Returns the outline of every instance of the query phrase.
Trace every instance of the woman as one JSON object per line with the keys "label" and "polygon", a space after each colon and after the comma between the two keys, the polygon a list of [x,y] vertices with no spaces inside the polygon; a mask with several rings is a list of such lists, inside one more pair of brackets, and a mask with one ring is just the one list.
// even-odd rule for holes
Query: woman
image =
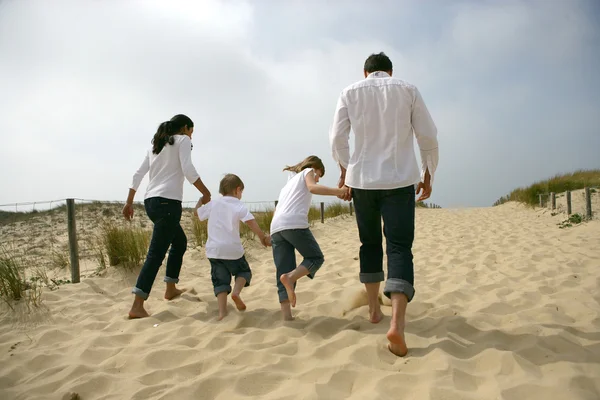
{"label": "woman", "polygon": [[166,275],[164,279],[166,283],[165,299],[170,300],[184,292],[177,288],[182,261],[187,245],[187,238],[180,224],[181,216],[184,178],[194,185],[203,195],[202,202],[207,203],[210,199],[211,194],[200,178],[191,161],[192,137],[194,125],[189,117],[179,114],[168,121],[161,123],[152,140],[152,148],[148,150],[145,159],[133,177],[126,204],[123,209],[123,215],[127,221],[133,217],[133,202],[135,194],[144,176],[149,172],[149,181],[144,200],[145,211],[154,224],[153,234],[147,256],[132,292],[136,296],[129,314],[129,318],[141,318],[149,316],[144,307],[144,302],[148,297],[159,269],[170,246],[166,269]]}

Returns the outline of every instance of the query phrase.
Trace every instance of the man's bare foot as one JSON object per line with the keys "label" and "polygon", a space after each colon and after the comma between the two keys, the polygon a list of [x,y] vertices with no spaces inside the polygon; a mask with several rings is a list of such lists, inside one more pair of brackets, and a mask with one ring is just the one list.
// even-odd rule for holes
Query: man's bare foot
{"label": "man's bare foot", "polygon": [[224,311],[226,312],[220,312],[217,320],[220,321],[224,319],[228,314],[228,311]]}
{"label": "man's bare foot", "polygon": [[164,298],[167,300],[171,300],[177,297],[186,291],[187,289],[167,288],[165,292]]}
{"label": "man's bare foot", "polygon": [[139,308],[132,307],[128,314],[130,320],[131,319],[135,319],[149,317],[149,315],[145,309],[143,307]]}
{"label": "man's bare foot", "polygon": [[294,288],[294,284],[291,280],[287,274],[283,274],[279,277],[280,281],[284,286],[286,290],[288,297],[288,299],[292,307],[295,307],[296,303],[296,297]]}
{"label": "man's bare foot", "polygon": [[235,304],[237,309],[237,310],[242,311],[246,310],[246,306],[239,294],[232,293],[231,298]]}
{"label": "man's bare foot", "polygon": [[399,329],[393,324],[386,335],[389,342],[388,347],[389,351],[395,355],[401,357],[405,356],[408,352],[404,336],[404,332],[403,328]]}
{"label": "man's bare foot", "polygon": [[371,309],[369,312],[369,321],[374,324],[376,324],[380,322],[383,319],[384,315],[381,310],[380,308],[377,309],[373,311]]}

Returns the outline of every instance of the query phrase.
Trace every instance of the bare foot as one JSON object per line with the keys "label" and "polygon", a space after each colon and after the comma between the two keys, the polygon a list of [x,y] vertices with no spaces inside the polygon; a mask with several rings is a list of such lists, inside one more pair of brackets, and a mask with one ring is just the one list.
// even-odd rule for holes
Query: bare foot
{"label": "bare foot", "polygon": [[228,312],[226,311],[222,313],[221,314],[220,312],[217,320],[220,321],[224,319],[228,314]]}
{"label": "bare foot", "polygon": [[287,274],[282,274],[280,277],[280,281],[284,286],[286,290],[288,297],[288,299],[292,307],[295,307],[296,303],[296,297],[294,287],[294,282],[291,282],[291,280]]}
{"label": "bare foot", "polygon": [[232,293],[231,298],[235,304],[237,309],[237,310],[242,311],[246,310],[246,306],[244,302],[242,300],[239,294]]}
{"label": "bare foot", "polygon": [[292,314],[288,315],[285,315],[284,313],[283,318],[283,320],[286,321],[292,321],[295,319]]}
{"label": "bare foot", "polygon": [[374,324],[376,324],[380,322],[383,319],[384,315],[380,309],[377,309],[377,310],[369,312],[369,321]]}
{"label": "bare foot", "polygon": [[128,314],[130,320],[131,319],[135,319],[149,317],[149,315],[146,310],[142,307],[140,308],[136,308],[132,307]]}
{"label": "bare foot", "polygon": [[164,298],[167,300],[171,300],[175,298],[185,292],[188,289],[182,289],[172,288],[174,289],[167,288],[167,289],[165,292]]}
{"label": "bare foot", "polygon": [[408,350],[405,342],[403,326],[401,329],[397,329],[393,324],[386,335],[389,342],[388,347],[389,351],[395,355],[401,357],[405,356],[408,352]]}

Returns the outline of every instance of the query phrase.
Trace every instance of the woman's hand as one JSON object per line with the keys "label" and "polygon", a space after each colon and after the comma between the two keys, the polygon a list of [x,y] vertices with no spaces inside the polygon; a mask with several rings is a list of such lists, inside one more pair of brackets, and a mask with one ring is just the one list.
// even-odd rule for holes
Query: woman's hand
{"label": "woman's hand", "polygon": [[124,218],[128,221],[129,221],[133,218],[134,212],[133,205],[130,203],[126,203],[122,211]]}

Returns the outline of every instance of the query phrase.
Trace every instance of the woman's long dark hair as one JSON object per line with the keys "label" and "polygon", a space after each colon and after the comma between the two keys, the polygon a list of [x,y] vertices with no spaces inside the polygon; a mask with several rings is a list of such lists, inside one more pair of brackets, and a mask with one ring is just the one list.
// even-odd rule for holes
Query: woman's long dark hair
{"label": "woman's long dark hair", "polygon": [[175,142],[173,136],[180,133],[181,129],[187,126],[190,130],[194,126],[193,121],[187,115],[179,114],[173,117],[170,121],[166,121],[160,124],[152,140],[153,150],[153,154],[159,154],[166,145],[167,143],[171,145]]}

